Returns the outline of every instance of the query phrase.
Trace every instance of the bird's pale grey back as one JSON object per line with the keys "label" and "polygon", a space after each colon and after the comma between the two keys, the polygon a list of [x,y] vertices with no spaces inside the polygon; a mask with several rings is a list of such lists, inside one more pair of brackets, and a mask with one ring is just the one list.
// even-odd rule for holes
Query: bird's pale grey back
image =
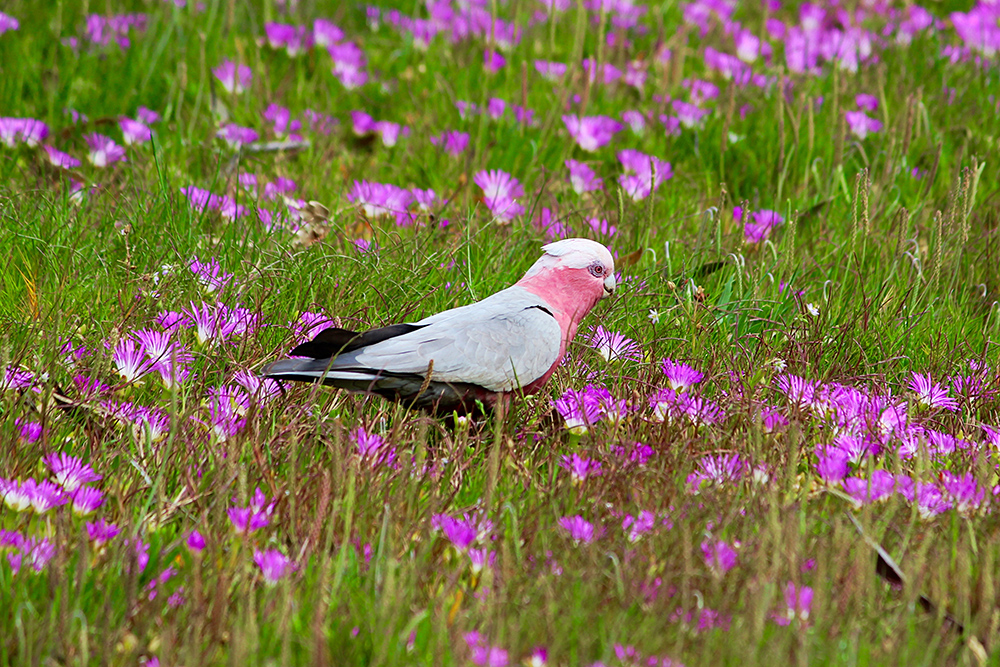
{"label": "bird's pale grey back", "polygon": [[433,359],[433,377],[434,381],[473,383],[491,391],[509,391],[531,383],[544,375],[558,359],[562,336],[560,327],[547,304],[537,296],[518,286],[512,286],[476,303],[442,312],[419,321],[420,329],[337,357],[330,366],[331,372],[358,366],[398,373],[413,373],[423,375]]}

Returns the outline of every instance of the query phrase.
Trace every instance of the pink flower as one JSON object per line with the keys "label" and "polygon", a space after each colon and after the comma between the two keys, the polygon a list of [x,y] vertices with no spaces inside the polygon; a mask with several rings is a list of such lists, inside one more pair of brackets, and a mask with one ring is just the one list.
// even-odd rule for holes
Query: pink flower
{"label": "pink flower", "polygon": [[125,149],[117,144],[110,138],[101,134],[93,133],[84,137],[90,149],[88,155],[88,159],[95,167],[105,167],[119,161],[125,161]]}
{"label": "pink flower", "polygon": [[719,540],[712,542],[708,541],[702,542],[701,548],[707,567],[717,576],[721,576],[736,566],[737,558],[737,554],[726,542]]}
{"label": "pink flower", "polygon": [[775,211],[767,210],[754,211],[751,215],[752,221],[748,220],[745,224],[744,232],[746,243],[759,243],[768,238],[773,229],[784,223],[783,217]]}
{"label": "pink flower", "polygon": [[669,358],[664,358],[661,362],[661,368],[667,379],[668,383],[672,389],[678,392],[683,392],[702,381],[704,375],[687,364],[681,362],[677,362]]}
{"label": "pink flower", "polygon": [[582,543],[585,544],[591,542],[594,538],[594,526],[579,515],[563,517],[558,520],[558,525],[566,531],[571,539],[578,544]]}
{"label": "pink flower", "polygon": [[517,198],[524,196],[524,188],[516,178],[500,170],[480,171],[474,177],[474,182],[482,188],[484,195],[484,202],[491,213],[500,223],[508,222],[525,211],[523,206],[517,202]]}
{"label": "pink flower", "polygon": [[446,131],[440,135],[432,136],[430,140],[432,145],[441,147],[446,152],[454,156],[460,155],[465,152],[469,144],[470,138],[468,133],[456,131]]}
{"label": "pink flower", "polygon": [[808,620],[813,599],[813,588],[806,586],[796,587],[793,582],[787,582],[784,591],[784,600],[786,608],[783,612],[775,613],[772,617],[777,625],[788,626],[796,617],[803,623]]}
{"label": "pink flower", "polygon": [[861,110],[874,112],[878,107],[878,101],[876,97],[872,95],[863,93],[857,95],[855,99],[857,105]]}
{"label": "pink flower", "polygon": [[673,177],[671,164],[633,149],[626,149],[618,153],[618,158],[625,172],[618,180],[625,192],[635,201],[643,200],[658,188],[660,184]]}
{"label": "pink flower", "polygon": [[612,118],[603,116],[579,117],[572,115],[566,115],[561,118],[574,141],[585,151],[592,152],[609,143],[613,135],[621,130],[623,126]]}
{"label": "pink flower", "polygon": [[102,476],[95,473],[91,467],[85,464],[78,458],[62,453],[53,453],[46,456],[41,459],[48,467],[59,485],[67,492],[72,493],[85,484],[102,480]]}
{"label": "pink flower", "polygon": [[917,396],[917,402],[927,408],[954,411],[958,409],[957,401],[948,395],[948,390],[937,383],[934,383],[930,375],[921,375],[912,371],[909,387]]}
{"label": "pink flower", "polygon": [[586,192],[603,189],[603,182],[587,164],[570,159],[564,162],[570,173],[569,179],[573,190],[578,194],[582,194]]}
{"label": "pink flower", "polygon": [[642,357],[641,347],[633,340],[625,337],[619,333],[609,331],[599,324],[596,328],[592,329],[587,343],[596,350],[607,361],[639,361]]}
{"label": "pink flower", "polygon": [[124,141],[127,146],[150,141],[152,136],[150,128],[139,121],[124,117],[119,120],[119,127],[122,132]]}
{"label": "pink flower", "polygon": [[369,434],[364,428],[360,427],[350,432],[349,440],[356,445],[359,456],[372,468],[384,466],[392,468],[396,467],[396,450],[377,434]]}
{"label": "pink flower", "polygon": [[601,475],[601,462],[581,456],[575,454],[563,456],[560,461],[559,465],[570,472],[573,483],[580,484],[584,482],[588,476],[597,476]]}
{"label": "pink flower", "polygon": [[269,585],[274,585],[292,569],[293,565],[289,558],[276,549],[270,549],[266,551],[254,550],[254,561],[258,566],[264,578],[265,583]]}
{"label": "pink flower", "polygon": [[72,169],[80,166],[80,161],[68,154],[60,151],[49,145],[45,145],[44,148],[51,164],[59,168],[66,169]]}
{"label": "pink flower", "polygon": [[883,126],[882,122],[869,117],[862,111],[847,111],[845,114],[848,126],[853,133],[857,136],[859,140],[863,140],[871,133],[875,133],[880,132]]}

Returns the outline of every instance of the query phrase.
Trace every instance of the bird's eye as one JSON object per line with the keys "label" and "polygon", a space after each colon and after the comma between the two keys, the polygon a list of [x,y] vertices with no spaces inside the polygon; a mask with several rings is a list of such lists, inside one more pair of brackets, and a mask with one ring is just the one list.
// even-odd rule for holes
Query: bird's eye
{"label": "bird's eye", "polygon": [[599,277],[603,276],[605,272],[605,267],[601,264],[594,264],[590,266],[590,273],[595,276]]}

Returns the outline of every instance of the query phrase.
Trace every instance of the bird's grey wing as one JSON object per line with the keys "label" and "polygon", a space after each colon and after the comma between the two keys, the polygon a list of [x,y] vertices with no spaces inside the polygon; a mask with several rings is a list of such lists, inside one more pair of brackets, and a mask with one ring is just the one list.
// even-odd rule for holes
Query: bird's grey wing
{"label": "bird's grey wing", "polygon": [[544,375],[558,359],[562,333],[557,320],[537,297],[529,298],[518,291],[500,298],[489,298],[475,304],[436,315],[421,321],[419,329],[337,357],[329,369],[334,372],[350,368],[365,368],[392,373],[424,375],[433,360],[432,380],[436,381],[474,384],[492,391],[508,391],[528,384]]}

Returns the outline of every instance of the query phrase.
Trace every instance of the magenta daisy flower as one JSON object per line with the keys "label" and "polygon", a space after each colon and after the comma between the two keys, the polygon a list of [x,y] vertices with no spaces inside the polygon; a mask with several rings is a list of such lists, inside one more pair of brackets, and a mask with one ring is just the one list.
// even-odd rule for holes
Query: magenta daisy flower
{"label": "magenta daisy flower", "polygon": [[130,145],[151,141],[152,135],[151,129],[140,121],[131,119],[123,116],[119,121],[119,127],[122,133],[125,144]]}
{"label": "magenta daisy flower", "polygon": [[240,126],[232,123],[230,123],[223,126],[216,132],[216,136],[226,142],[231,149],[238,150],[243,146],[257,141],[259,137],[259,133],[252,128]]}
{"label": "magenta daisy flower", "polygon": [[581,149],[592,153],[610,142],[614,134],[620,131],[623,126],[617,121],[612,118],[604,116],[579,117],[574,115],[566,115],[561,118],[571,136]]}
{"label": "magenta daisy flower", "polygon": [[864,140],[869,134],[873,134],[882,130],[882,122],[868,116],[862,111],[846,111],[845,115],[848,126],[852,133],[860,140]]}
{"label": "magenta daisy flower", "polygon": [[470,141],[470,137],[468,133],[456,131],[445,131],[440,135],[432,136],[430,139],[432,145],[440,147],[447,153],[454,156],[458,156],[465,152],[468,147]]}
{"label": "magenta daisy flower", "polygon": [[524,188],[516,178],[500,170],[480,171],[474,177],[474,182],[482,188],[484,195],[484,202],[491,213],[499,222],[508,222],[524,212],[524,208],[517,202],[517,198],[524,196]]}
{"label": "magenta daisy flower", "polygon": [[922,375],[912,371],[909,387],[917,396],[917,402],[924,407],[932,409],[941,409],[955,411],[959,408],[956,399],[949,396],[949,391],[938,383],[934,383],[930,375]]}
{"label": "magenta daisy flower", "polygon": [[44,148],[48,157],[49,161],[53,166],[64,169],[73,169],[80,166],[80,161],[67,153],[62,152],[49,145],[45,145]]}
{"label": "magenta daisy flower", "polygon": [[618,179],[621,186],[633,201],[639,201],[644,199],[657,189],[663,182],[672,178],[673,174],[671,164],[633,149],[627,149],[619,152],[617,156],[625,172]]}
{"label": "magenta daisy flower", "polygon": [[126,161],[125,149],[117,144],[110,137],[95,133],[84,136],[89,148],[88,159],[95,167],[105,167],[119,161]]}
{"label": "magenta daisy flower", "polygon": [[652,530],[655,525],[655,516],[652,512],[644,510],[640,512],[638,516],[627,515],[622,523],[622,528],[626,533],[627,539],[631,542],[636,542],[646,533]]}
{"label": "magenta daisy flower", "polygon": [[433,528],[440,529],[448,540],[460,551],[465,551],[474,543],[485,540],[493,530],[493,523],[481,515],[471,514],[465,514],[460,520],[444,514],[433,515],[431,524]]}
{"label": "magenta daisy flower", "polygon": [[16,512],[21,512],[31,506],[32,495],[35,487],[34,479],[30,479],[25,482],[20,482],[17,480],[0,478],[0,496],[7,507]]}
{"label": "magenta daisy flower", "polygon": [[589,392],[569,389],[560,398],[555,400],[553,405],[564,420],[566,428],[575,433],[585,433],[589,427],[598,422],[603,414],[604,410],[598,397]]}
{"label": "magenta daisy flower", "polygon": [[74,491],[71,495],[73,512],[79,516],[83,516],[94,513],[104,502],[104,497],[102,492],[95,488],[87,486],[81,486]]}
{"label": "magenta daisy flower", "polygon": [[669,358],[664,358],[661,362],[661,369],[666,377],[667,381],[671,388],[678,392],[683,392],[701,382],[704,377],[703,373],[682,362],[677,362]]}
{"label": "magenta daisy flower", "polygon": [[203,535],[197,530],[191,530],[185,542],[187,547],[192,553],[197,555],[204,551],[206,547],[206,541]]}
{"label": "magenta daisy flower", "polygon": [[579,515],[562,517],[558,521],[558,525],[567,532],[570,538],[577,544],[585,544],[591,542],[594,538],[595,530],[594,526]]}
{"label": "magenta daisy flower", "polygon": [[65,491],[72,493],[82,485],[102,480],[102,476],[98,474],[88,465],[83,463],[81,459],[62,453],[53,453],[46,456],[41,459],[49,468],[56,481]]}
{"label": "magenta daisy flower", "polygon": [[759,243],[767,239],[773,230],[784,222],[783,217],[775,211],[769,210],[754,211],[751,215],[752,220],[747,220],[744,229],[744,235],[747,243]]}
{"label": "magenta daisy flower", "polygon": [[706,541],[701,543],[701,550],[707,567],[717,576],[721,576],[736,566],[737,558],[737,554],[725,541],[719,540],[717,541]]}
{"label": "magenta daisy flower", "polygon": [[564,162],[569,171],[569,177],[570,183],[574,191],[578,194],[582,194],[586,192],[603,189],[603,182],[589,166],[584,163],[569,159]]}
{"label": "magenta daisy flower", "polygon": [[691,492],[696,492],[705,485],[728,485],[738,481],[749,471],[749,466],[736,454],[728,455],[709,455],[702,457],[699,461],[697,470],[689,475],[686,481]]}
{"label": "magenta daisy flower", "polygon": [[31,506],[36,513],[42,514],[55,507],[63,505],[68,503],[70,499],[64,490],[48,480],[44,480],[36,483],[33,479],[28,479],[23,485],[30,488],[30,500]]}
{"label": "magenta daisy flower", "polygon": [[350,432],[349,440],[356,445],[359,456],[373,468],[384,466],[392,468],[396,467],[396,450],[377,434],[369,434],[364,428],[360,427]]}
{"label": "magenta daisy flower", "polygon": [[85,526],[88,538],[96,546],[102,546],[118,535],[120,531],[116,525],[107,523],[104,519],[98,519],[94,522],[86,522]]}
{"label": "magenta daisy flower", "polygon": [[213,68],[212,72],[219,81],[226,92],[232,94],[240,94],[251,85],[252,79],[252,71],[250,67],[242,64],[238,65],[226,59],[220,66]]}
{"label": "magenta daisy flower", "polygon": [[366,181],[355,181],[351,190],[347,196],[347,200],[359,206],[368,218],[373,219],[383,216],[394,216],[397,225],[401,226],[412,220],[409,211],[409,207],[413,201],[413,194],[407,189],[388,184],[382,184]]}
{"label": "magenta daisy flower", "polygon": [[127,382],[134,382],[152,371],[152,366],[141,344],[137,345],[135,340],[131,338],[122,338],[115,347],[112,359],[119,375]]}
{"label": "magenta daisy flower", "polygon": [[535,69],[543,79],[554,82],[561,80],[568,68],[567,64],[556,62],[537,60],[533,62]]}
{"label": "magenta daisy flower", "polygon": [[619,333],[610,331],[599,325],[592,329],[588,339],[588,344],[595,349],[606,361],[619,360],[639,361],[642,357],[642,350],[638,343],[631,339],[625,337]]}
{"label": "magenta daisy flower", "polygon": [[579,456],[575,453],[571,455],[566,455],[561,458],[559,466],[569,471],[573,483],[577,484],[581,484],[590,476],[599,476],[602,474],[601,467],[601,463],[597,460]]}
{"label": "magenta daisy flower", "polygon": [[270,585],[274,585],[293,569],[293,563],[289,558],[276,549],[271,549],[264,551],[254,550],[254,561],[260,569],[262,575],[266,584]]}
{"label": "magenta daisy flower", "polygon": [[776,624],[786,626],[796,619],[803,623],[808,620],[813,599],[813,589],[808,586],[801,586],[797,588],[793,582],[787,582],[784,591],[784,601],[786,609],[782,612],[775,613],[772,617]]}

